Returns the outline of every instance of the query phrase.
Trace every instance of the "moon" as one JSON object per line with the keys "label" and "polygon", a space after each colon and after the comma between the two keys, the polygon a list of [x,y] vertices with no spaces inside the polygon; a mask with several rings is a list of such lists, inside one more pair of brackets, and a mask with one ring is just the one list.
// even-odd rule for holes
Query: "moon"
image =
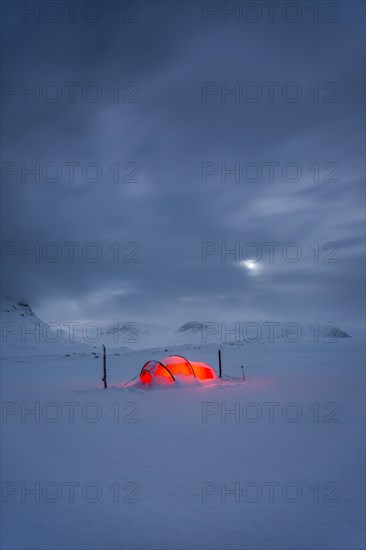
{"label": "moon", "polygon": [[259,271],[260,269],[259,263],[257,262],[252,261],[248,260],[244,260],[240,262],[240,265],[252,273],[255,273]]}

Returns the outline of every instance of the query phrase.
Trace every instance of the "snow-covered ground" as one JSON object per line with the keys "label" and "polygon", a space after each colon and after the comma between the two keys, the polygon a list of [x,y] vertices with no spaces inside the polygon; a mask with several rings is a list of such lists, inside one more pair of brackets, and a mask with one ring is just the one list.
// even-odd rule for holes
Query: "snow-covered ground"
{"label": "snow-covered ground", "polygon": [[[363,338],[353,335],[331,343],[304,338],[293,344],[283,340],[238,345],[222,344],[223,372],[234,378],[209,387],[197,387],[139,390],[123,385],[139,372],[145,361],[176,353],[207,362],[217,369],[217,345],[199,342],[146,349],[108,348],[108,389],[103,389],[101,346],[72,345],[65,341],[29,348],[18,342],[4,347],[2,366],[2,549],[139,549],[276,549],[357,550],[365,547],[364,470],[365,449],[364,382]],[[242,378],[241,364],[245,369],[246,382]]]}

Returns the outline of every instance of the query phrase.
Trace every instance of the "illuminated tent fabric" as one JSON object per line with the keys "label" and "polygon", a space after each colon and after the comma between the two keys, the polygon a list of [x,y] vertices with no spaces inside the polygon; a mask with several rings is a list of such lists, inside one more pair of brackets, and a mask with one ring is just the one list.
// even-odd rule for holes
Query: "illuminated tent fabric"
{"label": "illuminated tent fabric", "polygon": [[195,362],[189,361],[181,355],[170,356],[158,361],[152,360],[147,362],[143,367],[140,373],[140,382],[145,385],[150,385],[160,384],[167,385],[177,383],[199,383],[218,379],[215,372],[208,364],[201,362]]}

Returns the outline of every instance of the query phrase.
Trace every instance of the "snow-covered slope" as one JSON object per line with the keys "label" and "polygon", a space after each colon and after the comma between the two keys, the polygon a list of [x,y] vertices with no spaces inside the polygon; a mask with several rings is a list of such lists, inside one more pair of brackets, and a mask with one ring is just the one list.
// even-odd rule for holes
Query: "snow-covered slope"
{"label": "snow-covered slope", "polygon": [[[159,328],[143,329],[142,334],[157,336],[162,345],[139,350],[107,345],[107,389],[103,389],[101,349],[72,343],[63,334],[52,344],[52,334],[34,343],[34,336],[51,330],[22,299],[5,301],[2,306],[2,323],[6,338],[1,371],[2,410],[2,475],[3,507],[1,533],[3,550],[121,550],[242,550],[360,550],[364,548],[364,431],[364,385],[365,379],[363,337],[346,338],[340,332],[295,340],[291,329],[288,338],[280,337],[230,342],[210,327],[214,341],[202,341],[202,323],[191,322],[164,334]],[[218,369],[218,347],[222,350],[222,372],[230,378],[208,386],[144,390],[125,386],[149,359],[157,360],[169,354],[185,355],[190,360],[203,361]]]}
{"label": "snow-covered slope", "polygon": [[82,353],[91,353],[93,350],[92,346],[78,342],[75,339],[71,338],[69,333],[65,332],[60,324],[54,323],[47,324],[34,313],[30,306],[24,298],[14,298],[7,296],[1,299],[1,356],[22,355],[44,355],[59,354]]}
{"label": "snow-covered slope", "polygon": [[127,347],[134,350],[145,349],[149,347],[169,346],[190,344],[223,346],[234,345],[263,344],[267,345],[277,341],[298,345],[302,342],[332,342],[351,337],[348,333],[343,330],[335,323],[305,323],[301,324],[289,322],[238,322],[208,321],[204,322],[196,321],[189,321],[176,328],[122,321],[110,324],[103,330],[102,339],[105,344],[110,347]]}
{"label": "snow-covered slope", "polygon": [[[332,343],[300,342],[294,346],[282,340],[269,344],[229,345],[222,347],[223,372],[236,379],[209,387],[140,391],[122,385],[138,374],[145,361],[167,355],[165,347],[138,351],[110,349],[107,358],[108,390],[102,389],[102,357],[91,360],[90,355],[14,357],[4,360],[2,369],[3,413],[3,480],[2,549],[7,550],[81,550],[87,548],[91,550],[198,550],[264,550],[361,550],[364,546],[364,360],[361,340],[344,338]],[[169,347],[168,352],[184,355],[193,360],[202,360],[217,368],[217,346],[192,344]],[[245,383],[242,378],[241,364],[245,367]]]}
{"label": "snow-covered slope", "polygon": [[80,335],[80,328],[73,331],[69,326],[67,330],[59,323],[46,323],[35,314],[25,299],[5,297],[1,302],[2,350],[2,355],[56,354],[100,352],[102,343],[109,349],[117,348],[122,351],[126,349],[138,351],[149,348],[186,345],[224,347],[228,346],[271,345],[275,342],[300,346],[307,342],[335,342],[351,336],[335,324],[311,326],[288,323],[274,323],[271,329],[268,322],[240,322],[226,323],[221,321],[211,322],[189,321],[176,328],[142,323],[116,321],[105,326],[101,331],[97,342],[87,341]]}

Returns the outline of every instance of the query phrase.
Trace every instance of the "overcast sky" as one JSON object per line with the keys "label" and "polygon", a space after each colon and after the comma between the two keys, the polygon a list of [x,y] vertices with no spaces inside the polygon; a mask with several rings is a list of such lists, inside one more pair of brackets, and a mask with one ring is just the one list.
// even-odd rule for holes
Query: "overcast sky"
{"label": "overcast sky", "polygon": [[[257,12],[240,10],[236,15],[224,14],[224,2],[148,2],[120,4],[120,21],[116,21],[116,2],[100,2],[101,14],[89,7],[83,14],[75,8],[74,22],[64,7],[58,15],[50,8],[35,21],[23,11],[18,2],[12,14],[8,4],[3,36],[3,153],[2,210],[3,268],[2,293],[24,297],[45,321],[95,320],[102,323],[117,320],[178,326],[188,320],[336,322],[347,331],[363,319],[364,189],[365,182],[364,41],[365,6],[363,2],[332,2],[339,9],[311,11],[309,2],[294,2],[299,9],[277,10],[270,15],[263,2],[252,3]],[[24,252],[37,248],[39,242],[39,257]],[[39,171],[39,177],[25,171],[34,167]],[[224,254],[226,250],[237,249],[236,254]]]}

